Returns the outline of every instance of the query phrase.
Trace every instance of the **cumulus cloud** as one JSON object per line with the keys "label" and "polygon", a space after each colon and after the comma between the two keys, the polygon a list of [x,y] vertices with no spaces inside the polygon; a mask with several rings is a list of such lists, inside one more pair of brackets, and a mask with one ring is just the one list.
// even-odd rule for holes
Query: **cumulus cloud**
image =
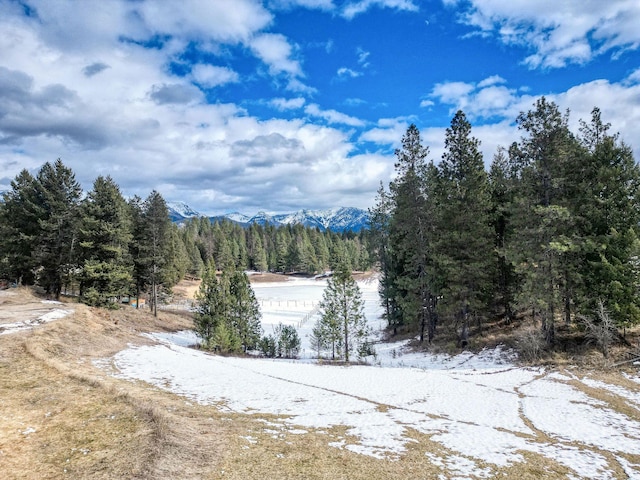
{"label": "cumulus cloud", "polygon": [[292,110],[302,108],[307,100],[301,97],[296,98],[287,99],[283,98],[275,98],[270,100],[269,104],[276,109],[281,111]]}
{"label": "cumulus cloud", "polygon": [[398,149],[401,145],[401,140],[409,125],[408,119],[402,117],[400,118],[391,118],[381,119],[378,121],[376,126],[362,133],[357,141],[362,142],[371,142],[383,146],[391,146]]}
{"label": "cumulus cloud", "polygon": [[184,0],[180,2],[158,2],[149,0],[141,2],[133,2],[130,7],[143,20],[145,28],[152,34],[156,32],[182,38],[206,40],[212,39],[219,42],[232,43],[247,42],[253,34],[268,26],[273,20],[272,14],[262,6],[260,2],[249,0],[234,0],[232,9],[226,2],[205,2],[198,0]]}
{"label": "cumulus cloud", "polygon": [[364,125],[363,121],[357,118],[345,114],[332,109],[323,110],[316,104],[310,104],[305,107],[305,113],[311,116],[322,118],[331,124],[341,124],[355,127],[359,127]]}
{"label": "cumulus cloud", "polygon": [[236,72],[229,68],[206,64],[197,64],[192,67],[191,74],[195,82],[207,88],[211,88],[228,83],[234,83],[239,81],[239,76]]}
{"label": "cumulus cloud", "polygon": [[531,68],[560,68],[572,64],[582,64],[590,61],[595,57],[608,52],[615,56],[628,49],[635,50],[640,46],[640,30],[636,27],[640,22],[640,3],[634,0],[622,0],[611,2],[604,2],[600,0],[568,0],[560,2],[552,0],[532,2],[528,0],[514,0],[507,2],[498,2],[491,0],[471,0],[467,3],[456,0],[443,0],[446,5],[466,8],[459,17],[461,22],[475,28],[477,33],[487,36],[496,36],[503,44],[523,46],[533,52],[523,60]]}
{"label": "cumulus cloud", "polygon": [[270,33],[266,33],[255,36],[249,43],[251,48],[260,59],[269,66],[270,71],[274,74],[285,73],[296,77],[302,75],[302,70],[298,61],[292,59],[293,48],[289,43],[284,35]]}

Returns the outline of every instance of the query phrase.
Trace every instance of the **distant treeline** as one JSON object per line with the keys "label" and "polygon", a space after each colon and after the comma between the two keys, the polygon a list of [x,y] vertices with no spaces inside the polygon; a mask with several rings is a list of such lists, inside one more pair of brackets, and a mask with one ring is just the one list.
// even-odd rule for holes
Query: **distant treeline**
{"label": "distant treeline", "polygon": [[350,232],[338,233],[306,227],[300,224],[281,226],[251,224],[247,229],[234,222],[226,220],[212,222],[206,217],[188,219],[183,224],[180,232],[189,256],[189,273],[196,276],[200,275],[209,259],[213,259],[218,269],[222,270],[229,266],[241,269],[287,273],[299,272],[306,273],[318,273],[332,268],[341,262],[345,262],[352,270],[366,270],[372,267],[372,256],[369,250],[369,231],[363,230],[357,233]]}
{"label": "distant treeline", "polygon": [[98,177],[85,198],[73,171],[58,160],[53,163],[46,163],[34,177],[25,168],[11,183],[11,189],[4,193],[0,208],[0,277],[24,285],[37,284],[56,299],[64,292],[76,294],[87,304],[113,306],[123,297],[149,295],[155,308],[157,293],[165,292],[187,275],[200,278],[211,259],[219,268],[248,269],[263,271],[315,273],[331,268],[339,258],[355,269],[365,269],[371,266],[366,231],[360,234],[323,232],[298,225],[279,227],[253,225],[246,230],[232,221],[211,222],[208,218],[190,219],[180,227],[170,221],[167,205],[160,194],[154,190],[144,201],[139,196],[125,201],[118,185],[109,177]]}
{"label": "distant treeline", "polygon": [[477,139],[471,135],[471,125],[462,111],[457,112],[445,134],[445,151],[439,163],[428,160],[429,150],[423,145],[416,125],[409,127],[397,152],[396,177],[388,190],[381,186],[376,205],[370,212],[375,249],[382,270],[380,294],[390,329],[414,332],[431,341],[440,325],[455,328],[463,345],[474,327],[479,331],[487,319],[503,318],[508,322],[531,317],[540,327],[541,344],[554,344],[557,323],[573,324],[578,318],[595,317],[596,324],[606,317],[619,327],[640,323],[640,268],[638,235],[640,216],[640,170],[629,147],[612,134],[597,108],[593,110],[590,122],[581,121],[579,132],[570,131],[568,112],[563,114],[554,103],[543,98],[537,101],[533,110],[519,115],[516,123],[523,136],[519,141],[497,152],[487,173]]}

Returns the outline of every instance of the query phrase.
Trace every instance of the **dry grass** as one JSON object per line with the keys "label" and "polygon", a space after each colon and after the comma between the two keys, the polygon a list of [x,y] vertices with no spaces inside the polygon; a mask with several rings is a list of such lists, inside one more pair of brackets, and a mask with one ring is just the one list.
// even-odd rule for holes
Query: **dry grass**
{"label": "dry grass", "polygon": [[[108,358],[131,343],[142,344],[151,340],[138,334],[145,332],[191,328],[191,318],[163,311],[157,320],[146,312],[127,308],[116,311],[100,310],[73,303],[74,314],[31,331],[0,336],[0,463],[3,479],[100,479],[123,478],[152,479],[163,478],[182,479],[354,479],[373,480],[454,477],[456,471],[433,460],[455,458],[452,453],[426,435],[410,429],[406,452],[398,458],[377,459],[330,446],[331,442],[354,445],[357,440],[348,435],[345,426],[294,433],[284,418],[263,414],[248,415],[227,413],[213,405],[201,405],[143,383],[120,380],[95,367],[94,360]],[[507,478],[566,478],[568,470],[548,458],[524,452],[527,461],[502,469],[488,465],[492,475]],[[13,290],[11,296],[0,295],[0,311],[9,319],[43,307],[41,302],[28,291]],[[638,418],[638,414],[606,393],[589,391],[590,395],[607,402],[615,409]],[[620,376],[601,371],[599,379],[631,388]],[[637,457],[628,457],[632,461],[640,461]]]}

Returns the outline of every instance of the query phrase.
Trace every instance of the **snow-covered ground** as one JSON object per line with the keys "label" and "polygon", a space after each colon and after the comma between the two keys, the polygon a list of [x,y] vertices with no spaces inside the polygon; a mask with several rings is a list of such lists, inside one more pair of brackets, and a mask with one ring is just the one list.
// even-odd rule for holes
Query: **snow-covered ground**
{"label": "snow-covered ground", "polygon": [[[595,397],[587,394],[594,388],[623,400],[630,409],[640,410],[640,376],[627,377],[634,389],[571,377],[554,372],[515,367],[509,353],[499,349],[474,354],[467,352],[452,357],[405,353],[404,344],[378,345],[378,355],[371,366],[325,366],[311,361],[309,344],[303,345],[303,359],[296,361],[218,357],[188,347],[198,340],[189,331],[176,334],[154,334],[157,345],[132,347],[117,354],[112,361],[119,377],[142,380],[205,404],[215,404],[234,412],[279,414],[281,421],[265,423],[265,429],[278,429],[303,434],[310,429],[324,429],[338,425],[347,427],[347,435],[329,445],[374,457],[399,459],[413,440],[409,434],[411,429],[429,436],[442,448],[425,451],[431,462],[441,467],[447,478],[491,478],[501,466],[527,461],[523,453],[530,452],[552,459],[571,470],[570,478],[615,478],[614,470],[623,471],[628,478],[640,478],[640,422],[615,410],[599,396]],[[298,326],[304,342],[315,320],[313,312],[322,295],[324,282],[300,281],[295,283],[254,285],[257,297],[262,300],[265,332],[280,321]],[[366,315],[376,330],[381,328],[376,282],[361,284],[366,304]]]}
{"label": "snow-covered ground", "polygon": [[[28,318],[17,322],[1,323],[0,321],[0,335],[4,335],[33,329],[39,325],[63,318],[68,315],[74,312],[72,309],[63,309],[51,306],[63,305],[61,302],[49,300],[44,300],[40,303],[47,306],[45,307],[46,312],[33,318]],[[15,315],[21,317],[28,316],[28,314],[21,311],[19,315]]]}

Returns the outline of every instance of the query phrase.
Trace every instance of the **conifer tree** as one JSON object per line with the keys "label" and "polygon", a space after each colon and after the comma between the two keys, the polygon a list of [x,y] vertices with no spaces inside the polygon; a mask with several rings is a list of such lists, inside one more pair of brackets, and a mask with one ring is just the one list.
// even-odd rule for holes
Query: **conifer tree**
{"label": "conifer tree", "polygon": [[230,302],[228,323],[231,334],[237,336],[244,352],[255,349],[257,347],[262,332],[260,308],[247,276],[243,271],[235,270],[230,275]]}
{"label": "conifer tree", "polygon": [[444,154],[438,168],[437,204],[435,234],[436,259],[444,287],[442,291],[443,300],[438,307],[454,318],[461,327],[461,343],[466,344],[471,316],[478,319],[486,309],[492,263],[491,259],[493,249],[489,215],[490,204],[488,180],[479,146],[480,142],[471,135],[471,126],[463,112],[458,110],[446,132]]}
{"label": "conifer tree", "polygon": [[38,265],[35,253],[38,249],[37,244],[40,228],[40,221],[44,216],[44,207],[38,198],[37,180],[24,168],[11,183],[11,190],[4,193],[3,202],[0,202],[0,274],[20,285],[32,285],[35,280],[35,272]]}
{"label": "conifer tree", "polygon": [[112,305],[116,299],[127,293],[132,279],[132,262],[128,251],[131,240],[130,212],[119,188],[111,178],[99,176],[95,181],[93,189],[82,204],[79,234],[79,243],[82,263],[81,284],[81,296],[85,303],[99,306]]}
{"label": "conifer tree", "polygon": [[325,343],[332,346],[332,359],[341,348],[345,361],[349,362],[353,351],[358,351],[360,346],[366,339],[369,332],[363,310],[364,305],[359,287],[353,278],[350,270],[343,264],[334,271],[333,277],[329,279],[320,306],[321,317],[316,328],[324,339]]}
{"label": "conifer tree", "polygon": [[216,275],[216,268],[212,259],[206,267],[203,278],[196,296],[196,305],[194,315],[194,325],[196,334],[202,339],[202,344],[205,349],[214,350],[216,346],[214,341],[220,325],[225,323],[230,308],[229,303],[230,299],[229,296],[228,283],[219,280]]}
{"label": "conifer tree", "polygon": [[419,332],[421,343],[424,339],[424,334],[427,329],[429,341],[434,337],[437,318],[435,310],[437,294],[434,268],[431,261],[432,247],[430,241],[432,229],[433,210],[432,197],[428,189],[430,172],[434,169],[433,165],[427,165],[426,161],[429,151],[422,143],[419,131],[415,125],[410,125],[402,140],[402,148],[396,151],[397,160],[396,165],[397,177],[391,185],[391,194],[393,201],[393,213],[390,223],[390,249],[394,271],[394,283],[396,290],[396,300],[400,309],[399,323]]}
{"label": "conifer tree", "polygon": [[582,314],[590,316],[599,307],[598,302],[602,300],[614,321],[622,327],[640,322],[640,301],[636,287],[640,281],[637,261],[639,250],[638,231],[640,223],[640,168],[634,160],[631,148],[618,140],[618,136],[609,133],[610,125],[603,123],[599,109],[593,108],[591,123],[581,121],[580,142],[584,152],[580,170],[573,177],[577,230],[582,238],[579,270],[582,280],[578,287],[580,292],[579,305]]}
{"label": "conifer tree", "polygon": [[77,268],[77,229],[78,211],[82,190],[75,178],[75,174],[58,159],[54,164],[46,163],[40,170],[37,177],[37,193],[42,213],[39,222],[36,255],[40,269],[38,273],[38,282],[48,293],[59,299],[64,283],[69,281],[71,273]]}
{"label": "conifer tree", "polygon": [[165,281],[170,258],[169,250],[170,232],[171,225],[166,204],[161,195],[156,191],[152,191],[145,201],[143,207],[141,249],[142,254],[141,259],[151,290],[153,312],[157,317],[158,289]]}
{"label": "conifer tree", "polygon": [[393,334],[396,335],[400,320],[401,313],[397,304],[395,275],[397,272],[394,267],[390,241],[390,223],[392,215],[392,199],[381,183],[377,193],[376,205],[369,210],[370,226],[373,252],[379,263],[380,274],[379,279],[379,294],[384,311],[383,315],[389,327],[393,328]]}
{"label": "conifer tree", "polygon": [[517,147],[510,150],[510,160],[517,175],[517,195],[514,202],[514,239],[510,246],[510,260],[517,266],[523,282],[520,292],[520,304],[531,306],[535,315],[539,317],[547,344],[553,344],[555,337],[555,317],[561,310],[565,309],[565,318],[569,317],[573,298],[578,247],[571,233],[575,226],[575,218],[572,213],[567,178],[568,173],[577,167],[576,142],[568,127],[568,114],[562,115],[554,102],[548,102],[544,97],[535,102],[535,109],[519,115],[517,122],[519,127],[525,134]]}

